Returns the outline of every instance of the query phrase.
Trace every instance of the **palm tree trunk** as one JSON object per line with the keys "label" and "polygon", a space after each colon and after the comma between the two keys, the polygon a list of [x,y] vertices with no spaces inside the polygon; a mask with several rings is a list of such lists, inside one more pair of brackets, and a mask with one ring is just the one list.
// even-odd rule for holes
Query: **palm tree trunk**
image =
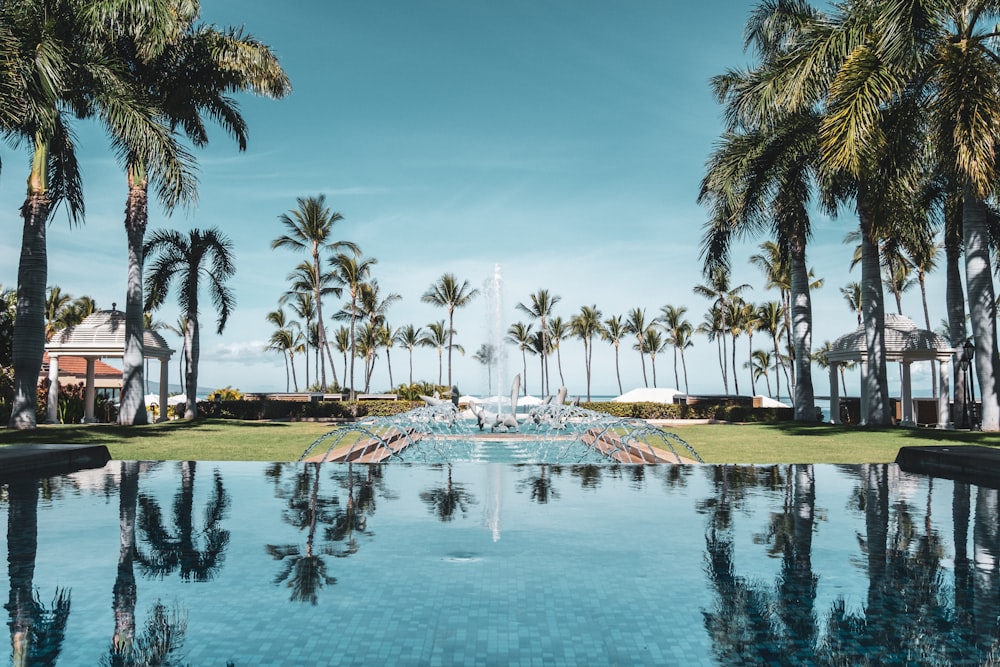
{"label": "palm tree trunk", "polygon": [[754,378],[753,361],[752,333],[748,332],[748,358],[751,383],[751,390],[752,395],[756,395],[755,376]]}
{"label": "palm tree trunk", "polygon": [[683,348],[681,348],[680,353],[683,372],[684,377],[685,381],[684,385],[685,387],[685,395],[688,395],[689,393],[688,377],[686,367],[686,362]]}
{"label": "palm tree trunk", "polygon": [[135,532],[138,491],[139,463],[132,461],[122,461],[121,466],[121,474],[119,486],[120,544],[116,579],[113,588],[115,628],[112,643],[112,651],[115,656],[124,656],[129,654],[135,638],[135,609],[137,598],[137,590],[133,564],[136,546]]}
{"label": "palm tree trunk", "polygon": [[412,385],[413,383],[413,349],[411,346],[409,349],[409,384]]}
{"label": "palm tree trunk", "polygon": [[125,310],[125,341],[123,355],[122,388],[118,420],[121,425],[144,424],[148,423],[144,400],[143,385],[144,332],[143,321],[143,244],[148,218],[148,203],[147,182],[140,167],[134,166],[128,171],[129,189],[125,221],[128,250],[128,268]]}
{"label": "palm tree trunk", "polygon": [[732,344],[732,351],[731,360],[733,373],[734,385],[734,389],[735,395],[739,395],[738,379],[738,375],[736,369],[736,337],[734,334]]}
{"label": "palm tree trunk", "polygon": [[979,386],[981,403],[981,426],[983,431],[1000,431],[1000,405],[998,401],[996,371],[1000,363],[996,334],[996,302],[991,270],[989,244],[989,234],[985,203],[973,195],[971,185],[966,183],[963,205],[963,234],[965,243],[966,279],[972,330],[976,350],[974,359]]}
{"label": "palm tree trunk", "polygon": [[792,335],[794,347],[795,366],[794,370],[796,381],[793,400],[794,416],[797,421],[812,422],[816,420],[815,400],[811,372],[811,347],[812,321],[811,300],[805,250],[805,238],[795,238],[790,240],[790,260],[791,286],[789,298],[792,310],[791,316],[793,326]]}
{"label": "palm tree trunk", "polygon": [[780,384],[781,372],[779,372],[785,368],[781,360],[777,335],[772,332],[772,344],[773,342],[776,376],[776,397],[780,400]]}
{"label": "palm tree trunk", "polygon": [[891,422],[887,378],[884,331],[885,324],[884,311],[884,302],[878,244],[873,231],[873,215],[862,193],[858,194],[858,204],[862,241],[862,304],[867,352],[863,360],[862,383],[862,403],[861,418],[864,425],[887,425]]}
{"label": "palm tree trunk", "polygon": [[[288,362],[291,370],[291,374],[293,382],[294,391],[298,394],[299,390],[294,363],[294,353],[289,349],[289,357]],[[308,356],[308,353],[305,354]]]}
{"label": "palm tree trunk", "polygon": [[[931,328],[926,288],[926,271],[922,268],[918,268],[918,281],[920,289],[923,309],[925,318],[925,327],[929,332]],[[932,397],[937,398],[939,394],[938,389],[938,373],[936,372],[937,362],[931,359],[930,366],[931,370],[932,392]]]}
{"label": "palm tree trunk", "polygon": [[286,370],[286,392],[289,392],[291,387],[290,382],[289,357],[290,353],[287,349],[283,353],[283,357],[284,363]]}
{"label": "palm tree trunk", "polygon": [[638,334],[638,341],[641,361],[643,376],[644,384],[645,388],[649,386],[647,376],[645,361],[644,347],[642,338],[642,334]]}
{"label": "palm tree trunk", "polygon": [[197,298],[189,295],[189,305],[187,325],[185,331],[184,347],[186,367],[185,382],[186,400],[184,418],[192,420],[197,418],[197,390],[198,362],[200,351],[199,328],[197,314]]}
{"label": "palm tree trunk", "polygon": [[12,364],[14,371],[14,395],[8,427],[16,429],[32,429],[36,427],[37,388],[45,341],[45,291],[47,279],[46,225],[52,201],[45,190],[30,192],[21,209],[23,224],[22,240],[18,272],[18,292],[12,346]]}
{"label": "palm tree trunk", "polygon": [[966,375],[961,369],[961,361],[964,354],[962,346],[966,338],[967,329],[965,320],[966,308],[961,276],[960,261],[962,249],[962,227],[960,215],[946,218],[946,229],[944,239],[946,262],[946,303],[948,318],[949,341],[956,352],[953,356],[952,366],[953,382],[953,421],[957,421],[958,415],[964,415],[966,399]]}
{"label": "palm tree trunk", "polygon": [[[312,250],[314,285],[314,297],[318,327],[317,328],[317,335],[318,339],[317,343],[321,350],[325,348],[327,344],[326,332],[323,318],[321,292],[320,285],[321,270],[319,257],[318,246],[314,242]],[[320,392],[327,392],[326,370],[325,361],[321,352],[319,359],[320,365],[319,369],[320,379]],[[352,394],[351,398],[353,401],[353,363],[352,366]],[[352,334],[353,332],[353,314],[352,316]],[[352,340],[352,354],[353,352],[353,338]]]}
{"label": "palm tree trunk", "polygon": [[389,378],[389,385],[391,390],[395,386],[393,382],[391,361],[389,349],[390,348],[386,347],[386,355],[387,367]]}
{"label": "palm tree trunk", "polygon": [[586,337],[583,338],[585,362],[586,384],[587,402],[590,402],[591,398],[590,385],[591,387],[591,365],[592,361],[590,355],[591,348]]}
{"label": "palm tree trunk", "polygon": [[[449,306],[449,320],[448,343],[448,386],[452,387],[452,361],[453,339],[453,309]],[[440,385],[440,378],[439,383]]]}
{"label": "palm tree trunk", "polygon": [[527,397],[527,385],[526,362],[526,353],[522,347],[522,373],[524,380],[522,390],[523,388],[523,395]]}
{"label": "palm tree trunk", "polygon": [[624,393],[622,387],[620,375],[620,365],[619,348],[617,344],[615,346],[615,353],[616,373],[617,381],[619,389],[619,395],[622,395]]}
{"label": "palm tree trunk", "polygon": [[655,363],[655,354],[651,353],[651,365],[653,380],[653,387],[657,389],[657,379]]}
{"label": "palm tree trunk", "polygon": [[675,378],[675,387],[679,389],[680,383],[679,384],[678,368],[677,364],[678,354],[677,347],[673,345],[673,367]]}
{"label": "palm tree trunk", "polygon": [[565,386],[565,382],[563,372],[561,365],[561,351],[559,347],[556,348],[557,354],[557,369],[559,374],[560,380],[560,386],[563,387]]}

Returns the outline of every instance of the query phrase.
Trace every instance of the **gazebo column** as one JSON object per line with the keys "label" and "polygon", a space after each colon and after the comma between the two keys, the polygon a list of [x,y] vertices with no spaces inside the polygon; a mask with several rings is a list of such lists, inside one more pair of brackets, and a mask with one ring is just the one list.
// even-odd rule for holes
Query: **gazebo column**
{"label": "gazebo column", "polygon": [[830,401],[831,423],[836,424],[841,424],[839,405],[839,386],[837,380],[837,374],[840,363],[832,360],[829,364],[830,396]]}
{"label": "gazebo column", "polygon": [[161,357],[160,362],[159,397],[159,401],[157,422],[162,422],[167,421],[168,395],[168,359]]}
{"label": "gazebo column", "polygon": [[95,416],[95,402],[96,398],[95,383],[95,359],[91,357],[86,357],[86,382],[84,404],[84,423],[93,423],[96,421]]}
{"label": "gazebo column", "polygon": [[58,375],[58,355],[53,355],[50,353],[49,357],[50,361],[49,374],[49,379],[50,383],[48,391],[47,412],[47,418],[46,423],[54,424],[58,422],[58,394],[59,390]]}
{"label": "gazebo column", "polygon": [[950,377],[950,358],[943,357],[938,359],[939,365],[939,374],[940,390],[938,398],[938,411],[937,428],[942,429],[952,429],[953,425],[950,414],[950,386],[949,381]]}
{"label": "gazebo column", "polygon": [[907,426],[911,426],[915,425],[913,414],[913,407],[911,381],[911,360],[905,359],[901,361],[902,378],[901,397],[902,408],[901,411],[902,425]]}

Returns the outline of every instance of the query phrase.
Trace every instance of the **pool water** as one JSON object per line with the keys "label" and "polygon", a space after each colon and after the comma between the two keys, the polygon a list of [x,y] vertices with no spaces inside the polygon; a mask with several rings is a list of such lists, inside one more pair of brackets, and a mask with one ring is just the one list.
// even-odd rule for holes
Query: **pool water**
{"label": "pool water", "polygon": [[10,631],[8,662],[44,665],[148,664],[207,665],[636,665],[979,664],[997,659],[1000,589],[997,490],[902,473],[896,466],[658,466],[455,463],[378,465],[111,461],[105,468],[47,479],[18,478],[0,488],[0,519],[7,523],[6,614]]}

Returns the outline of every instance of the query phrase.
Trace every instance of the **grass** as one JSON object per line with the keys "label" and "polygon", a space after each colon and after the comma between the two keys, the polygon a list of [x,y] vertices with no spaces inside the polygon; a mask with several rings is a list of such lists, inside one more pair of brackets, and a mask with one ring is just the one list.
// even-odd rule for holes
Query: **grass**
{"label": "grass", "polygon": [[[267,422],[206,419],[195,422],[176,421],[145,426],[123,427],[112,425],[44,425],[33,431],[0,431],[0,446],[14,443],[105,444],[113,458],[123,460],[211,460],[294,461],[319,437],[337,427],[329,423],[303,422]],[[873,428],[783,423],[770,425],[755,424],[741,425],[730,424],[669,426],[665,428],[690,444],[707,463],[767,464],[772,463],[882,463],[894,461],[901,446],[977,444],[1000,447],[1000,435],[929,429]]]}

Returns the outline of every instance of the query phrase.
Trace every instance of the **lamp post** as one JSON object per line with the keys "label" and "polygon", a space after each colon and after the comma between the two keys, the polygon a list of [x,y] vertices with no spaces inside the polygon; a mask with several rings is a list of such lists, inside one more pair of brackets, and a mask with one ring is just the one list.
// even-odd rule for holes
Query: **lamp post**
{"label": "lamp post", "polygon": [[974,391],[972,387],[971,376],[970,370],[975,352],[975,345],[971,337],[963,343],[963,355],[961,361],[961,366],[964,374],[965,384],[965,395],[963,421],[964,426],[970,430],[974,429],[975,414],[974,397]]}

